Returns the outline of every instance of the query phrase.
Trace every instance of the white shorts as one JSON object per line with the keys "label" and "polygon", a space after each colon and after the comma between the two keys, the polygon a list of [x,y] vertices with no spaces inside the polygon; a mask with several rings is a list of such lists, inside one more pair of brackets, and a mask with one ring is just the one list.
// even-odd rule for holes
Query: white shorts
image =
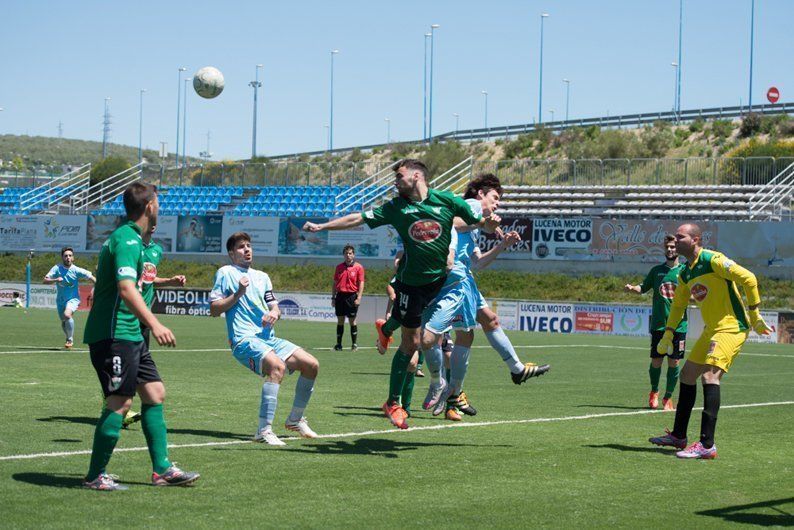
{"label": "white shorts", "polygon": [[73,298],[68,300],[63,303],[58,302],[56,305],[59,317],[59,318],[64,319],[65,315],[64,314],[67,309],[71,311],[72,313],[76,312],[80,304],[80,298]]}
{"label": "white shorts", "polygon": [[266,340],[259,337],[249,337],[238,342],[232,349],[232,353],[236,360],[260,376],[264,375],[262,372],[263,360],[268,353],[273,352],[281,361],[286,362],[300,347],[286,340],[274,337]]}

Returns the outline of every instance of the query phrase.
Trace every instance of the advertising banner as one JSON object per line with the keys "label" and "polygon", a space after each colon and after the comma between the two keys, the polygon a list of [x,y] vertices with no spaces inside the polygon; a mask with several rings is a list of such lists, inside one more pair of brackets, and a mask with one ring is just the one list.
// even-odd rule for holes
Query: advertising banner
{"label": "advertising banner", "polygon": [[[521,237],[520,241],[498,256],[499,258],[514,259],[527,259],[531,257],[533,242],[532,238],[533,232],[533,220],[528,218],[503,217],[500,227],[505,234],[512,231],[516,231]],[[489,251],[501,241],[495,234],[487,234],[480,230],[479,243],[479,247],[483,253]]]}
{"label": "advertising banner", "polygon": [[720,222],[719,225],[722,232],[731,236],[721,238],[719,250],[727,256],[741,264],[752,263],[773,266],[794,266],[794,230],[791,223],[783,222],[767,222],[759,223],[737,222]]}
{"label": "advertising banner", "polygon": [[[748,337],[748,342],[761,343],[777,343],[779,339],[780,321],[778,312],[772,311],[761,311],[761,315],[765,321],[773,330],[770,335],[762,336],[757,335],[755,332],[751,331]],[[691,341],[695,340],[700,336],[704,329],[704,322],[699,308],[693,307],[689,307],[688,329],[687,338]]]}
{"label": "advertising banner", "polygon": [[589,218],[581,218],[559,219],[537,218],[532,220],[532,258],[543,260],[578,259],[588,259],[593,233],[592,229],[593,221]]}
{"label": "advertising banner", "polygon": [[504,330],[514,330],[518,329],[518,302],[507,300],[497,300],[493,302],[491,309],[495,311],[499,319],[500,325]]}
{"label": "advertising banner", "polygon": [[169,253],[174,252],[175,250],[177,235],[178,217],[174,216],[159,216],[156,229],[152,236],[153,240],[162,247],[164,252]]}
{"label": "advertising banner", "polygon": [[38,251],[47,251],[58,250],[65,246],[71,246],[77,251],[83,250],[85,246],[87,226],[86,216],[80,215],[1,215],[0,220],[0,247],[4,250],[25,250],[34,249]]}
{"label": "advertising banner", "polygon": [[651,306],[612,306],[613,318],[613,333],[617,335],[642,336],[647,336],[649,333],[650,319],[652,311]]}
{"label": "advertising banner", "polygon": [[302,227],[307,221],[317,223],[326,222],[326,218],[298,217],[280,218],[278,238],[278,255],[323,256],[342,256],[342,250],[347,243],[351,244],[356,247],[356,256],[361,257],[379,257],[380,252],[380,237],[376,231],[371,230],[364,225],[352,230],[338,231],[325,231],[314,233],[303,231]]}
{"label": "advertising banner", "polygon": [[276,256],[278,252],[279,218],[271,217],[244,217],[224,216],[223,220],[222,241],[222,252],[225,252],[225,245],[227,240],[233,233],[241,231],[249,234],[253,238],[251,242],[256,255]]}
{"label": "advertising banner", "polygon": [[523,302],[518,302],[518,318],[519,324],[518,329],[522,331],[531,331],[561,333],[571,333],[574,329],[574,313],[573,304],[548,302]]}
{"label": "advertising banner", "polygon": [[334,322],[338,321],[334,309],[330,303],[330,296],[326,294],[313,294],[291,293],[277,294],[276,295],[283,319],[304,320],[311,321]]}
{"label": "advertising banner", "polygon": [[3,250],[28,250],[35,247],[38,229],[38,222],[36,216],[10,215],[0,215],[0,244]]}
{"label": "advertising banner", "polygon": [[210,316],[209,306],[210,302],[210,289],[183,289],[166,287],[168,288],[156,288],[152,306],[152,312],[160,314],[200,316]]}
{"label": "advertising banner", "polygon": [[126,218],[125,216],[111,215],[88,215],[86,229],[86,244],[85,249],[90,250],[99,251],[104,243],[115,229],[123,223]]}
{"label": "advertising banner", "polygon": [[575,319],[575,331],[583,333],[612,333],[614,329],[614,317],[613,308],[608,306],[584,305],[574,305]]}
{"label": "advertising banner", "polygon": [[[633,261],[652,262],[664,261],[663,243],[665,235],[669,233],[674,234],[677,228],[681,224],[681,220],[605,220],[595,219],[593,227],[593,240],[589,250],[593,259],[608,260],[629,258]],[[717,223],[707,223],[698,223],[703,232],[703,247],[714,248],[717,244]]]}
{"label": "advertising banner", "polygon": [[221,240],[222,236],[223,215],[209,215],[207,216],[197,215],[195,216],[179,216],[177,221],[176,252],[213,253],[220,253],[222,248]]}
{"label": "advertising banner", "polygon": [[[56,305],[56,287],[53,285],[31,284],[30,289],[30,307],[51,309],[55,309]],[[23,283],[0,283],[0,301],[2,301],[2,306],[6,304],[7,299],[9,303],[12,301],[14,293],[18,293],[24,306],[25,302],[26,285]]]}

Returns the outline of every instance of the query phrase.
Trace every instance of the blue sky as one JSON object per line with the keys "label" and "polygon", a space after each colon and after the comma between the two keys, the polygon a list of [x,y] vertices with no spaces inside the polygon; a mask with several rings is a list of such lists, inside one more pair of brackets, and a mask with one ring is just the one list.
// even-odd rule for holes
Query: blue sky
{"label": "blue sky", "polygon": [[[251,156],[252,81],[257,62],[263,64],[258,123],[258,154],[277,154],[325,148],[329,108],[330,49],[340,49],[335,61],[334,146],[338,147],[385,142],[387,116],[391,121],[392,141],[421,138],[423,35],[436,22],[433,133],[455,130],[454,113],[460,113],[460,128],[483,127],[483,90],[488,90],[488,122],[491,126],[529,122],[537,116],[540,16],[545,11],[543,120],[565,116],[565,77],[571,79],[570,117],[669,110],[674,102],[674,68],[669,64],[677,59],[678,0],[586,0],[504,1],[436,0],[304,2],[233,1],[48,2],[27,0],[6,0],[2,7],[0,108],[0,133],[57,136],[58,121],[63,121],[64,137],[100,140],[104,97],[111,97],[112,141],[132,145],[138,144],[138,90],[144,87],[144,146],[157,149],[164,140],[173,151],[176,133],[177,67],[186,66],[189,74],[208,64],[219,68],[226,77],[225,93],[213,100],[202,100],[189,90],[187,149],[192,156],[205,149],[207,130],[212,130],[211,149],[216,160]],[[751,0],[684,0],[682,108],[747,104]],[[782,101],[794,101],[794,3],[790,0],[756,0],[753,102],[763,102],[768,86],[779,87]]]}

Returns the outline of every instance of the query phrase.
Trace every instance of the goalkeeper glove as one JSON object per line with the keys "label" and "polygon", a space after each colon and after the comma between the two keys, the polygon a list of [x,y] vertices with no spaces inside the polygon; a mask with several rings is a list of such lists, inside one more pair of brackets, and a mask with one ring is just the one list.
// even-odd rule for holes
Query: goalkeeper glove
{"label": "goalkeeper glove", "polygon": [[667,329],[658,343],[656,349],[657,353],[661,355],[667,355],[670,350],[671,352],[673,345],[673,330]]}
{"label": "goalkeeper glove", "polygon": [[747,311],[749,316],[752,329],[754,331],[759,335],[768,335],[772,330],[768,325],[763,319],[760,313],[760,309],[753,309]]}

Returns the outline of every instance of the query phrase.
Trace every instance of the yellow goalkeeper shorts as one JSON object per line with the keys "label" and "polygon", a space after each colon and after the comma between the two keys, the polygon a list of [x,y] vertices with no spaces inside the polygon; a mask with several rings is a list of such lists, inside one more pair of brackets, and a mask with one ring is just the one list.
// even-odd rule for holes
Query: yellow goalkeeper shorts
{"label": "yellow goalkeeper shorts", "polygon": [[735,358],[739,353],[748,336],[749,331],[741,332],[716,332],[705,329],[695,344],[689,355],[688,360],[698,364],[704,364],[718,367],[727,373]]}

